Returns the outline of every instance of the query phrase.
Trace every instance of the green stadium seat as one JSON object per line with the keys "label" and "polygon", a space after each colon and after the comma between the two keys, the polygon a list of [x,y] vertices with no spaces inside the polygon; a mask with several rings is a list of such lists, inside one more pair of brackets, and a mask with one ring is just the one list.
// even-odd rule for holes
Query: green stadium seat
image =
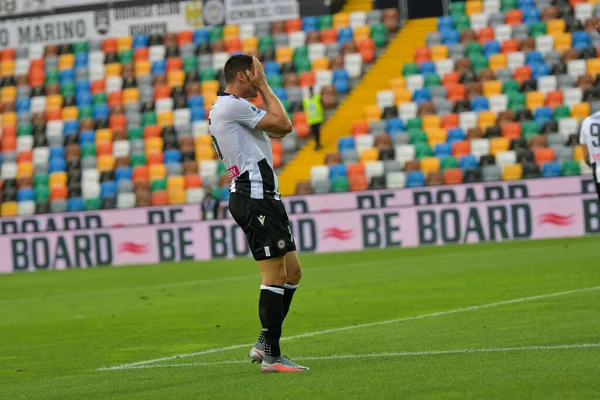
{"label": "green stadium seat", "polygon": [[517,81],[513,80],[507,80],[509,81],[504,81],[502,85],[503,90],[503,94],[507,95],[511,93],[519,93],[520,91],[519,83]]}
{"label": "green stadium seat", "polygon": [[142,123],[141,121],[142,127],[156,125],[157,121],[157,116],[155,112],[146,112],[142,114]]}
{"label": "green stadium seat", "polygon": [[93,108],[94,107],[90,106],[79,107],[79,119],[81,120],[85,119],[89,119],[93,118]]}
{"label": "green stadium seat", "polygon": [[156,179],[151,181],[151,192],[155,192],[166,191],[167,187],[167,180],[165,179]]}
{"label": "green stadium seat", "polygon": [[311,71],[312,67],[310,60],[307,58],[300,58],[295,61],[295,67],[296,73],[300,73],[309,72]]}
{"label": "green stadium seat", "polygon": [[472,65],[472,68],[475,73],[477,73],[480,71],[488,68],[488,58],[481,54],[473,54],[473,55],[469,57],[471,61]]}
{"label": "green stadium seat", "polygon": [[52,71],[46,71],[45,83],[46,87],[48,85],[55,84],[59,83],[60,74],[58,70],[54,70]]}
{"label": "green stadium seat", "polygon": [[501,11],[505,12],[506,11],[512,10],[517,8],[517,0],[501,0]]}
{"label": "green stadium seat", "polygon": [[76,92],[76,89],[75,82],[65,82],[65,83],[61,85],[61,95],[64,97],[70,97],[75,96]]}
{"label": "green stadium seat", "polygon": [[471,57],[476,54],[479,55],[483,55],[483,46],[478,42],[471,42],[467,44],[465,51],[466,56],[470,58]]}
{"label": "green stadium seat", "polygon": [[333,24],[333,19],[332,15],[328,14],[323,15],[319,16],[318,28],[321,30],[332,28]]}
{"label": "green stadium seat", "polygon": [[88,42],[86,41],[81,41],[79,42],[74,42],[72,45],[72,50],[74,54],[81,54],[88,53]]}
{"label": "green stadium seat", "polygon": [[508,106],[511,110],[516,111],[523,109],[526,105],[526,97],[524,93],[517,92],[519,93],[509,93],[508,96]]}
{"label": "green stadium seat", "polygon": [[274,41],[272,36],[270,35],[266,35],[268,36],[263,36],[259,37],[258,42],[258,50],[261,52],[265,52],[273,49],[274,47]]}
{"label": "green stadium seat", "polygon": [[465,2],[450,2],[449,7],[449,14],[454,18],[458,17],[462,15],[465,15]]}
{"label": "green stadium seat", "polygon": [[219,25],[214,25],[216,26],[212,26],[209,35],[209,39],[210,43],[222,40],[223,36],[223,26]]}
{"label": "green stadium seat", "polygon": [[539,36],[545,35],[547,31],[547,27],[545,22],[534,22],[536,23],[531,23],[529,26],[529,35],[534,38],[535,38]]}
{"label": "green stadium seat", "polygon": [[200,72],[200,80],[203,82],[208,81],[212,81],[216,79],[216,75],[217,75],[215,70],[211,68],[206,68],[208,69],[202,69]]}
{"label": "green stadium seat", "polygon": [[370,37],[372,38],[374,42],[376,47],[382,47],[386,45],[387,41],[387,28],[385,24],[381,23],[372,26],[371,29]]}
{"label": "green stadium seat", "polygon": [[125,64],[132,63],[133,61],[133,51],[131,50],[127,50],[119,53],[119,60],[121,64]]}
{"label": "green stadium seat", "polygon": [[36,186],[34,189],[34,193],[35,201],[39,203],[40,202],[45,202],[49,201],[50,195],[50,191],[48,187],[49,186],[45,186],[39,185],[41,186]]}
{"label": "green stadium seat", "polygon": [[532,121],[524,121],[522,124],[522,131],[523,135],[527,134],[528,133],[534,133],[537,135],[540,131],[540,126],[538,122],[534,120],[530,120]]}
{"label": "green stadium seat", "polygon": [[49,175],[47,174],[35,174],[33,178],[33,184],[34,188],[42,187],[46,187],[47,189],[49,182]]}
{"label": "green stadium seat", "polygon": [[418,74],[418,65],[415,63],[406,63],[408,64],[404,64],[402,74],[403,72],[403,76],[407,76],[414,75]]}
{"label": "green stadium seat", "polygon": [[32,127],[31,123],[22,123],[17,126],[17,136],[31,136],[33,131],[33,127]]}
{"label": "green stadium seat", "polygon": [[460,31],[471,28],[470,27],[470,18],[466,15],[462,14],[454,17],[455,25],[455,29]]}
{"label": "green stadium seat", "polygon": [[571,114],[570,111],[569,106],[565,105],[561,105],[554,108],[553,113],[553,119],[557,121],[564,118],[569,118]]}
{"label": "green stadium seat", "polygon": [[96,155],[96,145],[92,143],[84,144],[81,148],[81,158],[91,157],[95,157]]}
{"label": "green stadium seat", "polygon": [[87,198],[89,199],[85,199],[84,209],[87,210],[99,210],[101,206],[101,199],[99,198]]}
{"label": "green stadium seat", "polygon": [[568,161],[564,161],[561,166],[561,171],[563,176],[568,176],[579,175],[580,173],[580,166],[578,162],[574,160],[570,160]]}
{"label": "green stadium seat", "polygon": [[103,93],[98,93],[93,95],[92,99],[93,103],[93,105],[102,105],[107,103],[107,97],[108,97],[106,93],[102,92]]}
{"label": "green stadium seat", "polygon": [[132,128],[128,130],[128,140],[130,141],[139,139],[142,140],[143,138],[143,129],[141,128]]}
{"label": "green stadium seat", "polygon": [[267,80],[269,84],[272,88],[282,88],[283,86],[283,77],[280,75],[272,75],[272,76],[267,79]]}
{"label": "green stadium seat", "polygon": [[137,153],[131,155],[131,159],[130,163],[132,167],[141,166],[147,165],[146,164],[146,155],[143,153]]}
{"label": "green stadium seat", "polygon": [[439,75],[437,74],[426,74],[424,78],[424,84],[427,88],[439,86],[441,85],[441,79]]}
{"label": "green stadium seat", "polygon": [[442,170],[452,169],[458,167],[458,162],[456,158],[452,156],[448,156],[443,158],[440,161],[440,166]]}
{"label": "green stadium seat", "polygon": [[349,182],[347,177],[334,177],[332,180],[331,191],[334,192],[348,192],[349,190]]}
{"label": "green stadium seat", "polygon": [[421,159],[425,157],[430,157],[434,154],[433,153],[431,148],[427,142],[419,142],[414,145],[415,147],[415,157],[419,159]]}
{"label": "green stadium seat", "polygon": [[423,143],[427,143],[427,135],[423,130],[419,129],[408,130],[409,139],[411,144]]}
{"label": "green stadium seat", "polygon": [[194,72],[197,70],[197,60],[193,57],[185,57],[183,61],[183,68],[182,66],[183,71],[187,73]]}

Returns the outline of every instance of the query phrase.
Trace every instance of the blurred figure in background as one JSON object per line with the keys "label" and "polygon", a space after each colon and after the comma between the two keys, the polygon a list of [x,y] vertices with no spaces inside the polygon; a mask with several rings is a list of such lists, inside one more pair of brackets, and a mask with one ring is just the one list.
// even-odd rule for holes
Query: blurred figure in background
{"label": "blurred figure in background", "polygon": [[214,198],[212,192],[212,188],[205,188],[205,197],[203,201],[201,206],[202,216],[203,220],[211,220],[218,219],[219,205],[219,200]]}
{"label": "blurred figure in background", "polygon": [[324,120],[324,110],[323,108],[320,94],[315,94],[313,88],[309,86],[309,97],[304,98],[303,103],[303,108],[306,115],[307,122],[311,129],[311,132],[315,139],[316,143],[315,150],[320,150],[321,146],[320,137],[320,133],[321,125]]}

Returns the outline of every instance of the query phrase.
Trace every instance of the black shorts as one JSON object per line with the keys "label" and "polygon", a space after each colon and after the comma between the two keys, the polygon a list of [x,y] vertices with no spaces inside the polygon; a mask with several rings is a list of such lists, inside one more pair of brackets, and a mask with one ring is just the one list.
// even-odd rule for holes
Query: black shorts
{"label": "black shorts", "polygon": [[229,210],[236,223],[241,227],[246,235],[249,246],[255,260],[259,261],[283,256],[290,251],[296,251],[296,248],[287,213],[282,202],[273,198],[255,199],[236,193],[231,193],[229,203]]}
{"label": "black shorts", "polygon": [[598,182],[598,178],[596,172],[596,163],[591,164],[591,168],[593,172],[593,177],[596,189],[596,191],[600,202],[600,185]]}

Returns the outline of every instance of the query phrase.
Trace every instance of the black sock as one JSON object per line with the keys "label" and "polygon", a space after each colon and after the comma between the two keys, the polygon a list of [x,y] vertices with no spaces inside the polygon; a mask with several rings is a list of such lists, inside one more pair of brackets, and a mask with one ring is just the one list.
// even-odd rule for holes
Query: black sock
{"label": "black sock", "polygon": [[[285,319],[289,311],[292,300],[295,292],[299,285],[294,285],[286,283],[284,286],[283,303],[283,319]],[[264,333],[261,329],[261,332],[258,338],[258,342],[265,344],[264,337]]]}
{"label": "black sock", "polygon": [[279,343],[282,331],[283,313],[283,302],[284,288],[280,286],[270,285],[261,285],[261,291],[259,301],[259,316],[261,321],[262,329],[261,336],[263,336],[263,341],[265,349],[265,355],[273,357],[278,357],[281,355]]}

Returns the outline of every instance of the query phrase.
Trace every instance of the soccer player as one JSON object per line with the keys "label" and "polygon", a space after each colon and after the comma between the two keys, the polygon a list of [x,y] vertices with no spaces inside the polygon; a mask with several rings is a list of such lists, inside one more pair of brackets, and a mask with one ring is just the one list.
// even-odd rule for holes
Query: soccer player
{"label": "soccer player", "polygon": [[581,126],[579,142],[582,146],[585,161],[591,168],[593,172],[594,181],[599,199],[600,201],[600,184],[599,180],[600,174],[598,170],[600,166],[598,163],[600,160],[600,111],[584,119]]}
{"label": "soccer player", "polygon": [[[281,138],[292,131],[292,125],[283,106],[268,84],[263,67],[256,57],[244,55],[234,55],[225,63],[224,72],[227,85],[224,92],[218,93],[218,97],[211,109],[209,119],[209,128],[216,151],[224,163],[231,178],[229,210],[235,221],[245,232],[252,253],[259,266],[262,277],[259,301],[259,314],[262,329],[257,342],[248,355],[252,361],[261,363],[261,372],[298,372],[309,369],[295,363],[281,355],[280,342],[283,321],[287,314],[302,273],[288,216],[278,194],[278,181],[273,169],[273,158],[270,137]],[[247,101],[261,95],[265,110],[259,109]]]}

